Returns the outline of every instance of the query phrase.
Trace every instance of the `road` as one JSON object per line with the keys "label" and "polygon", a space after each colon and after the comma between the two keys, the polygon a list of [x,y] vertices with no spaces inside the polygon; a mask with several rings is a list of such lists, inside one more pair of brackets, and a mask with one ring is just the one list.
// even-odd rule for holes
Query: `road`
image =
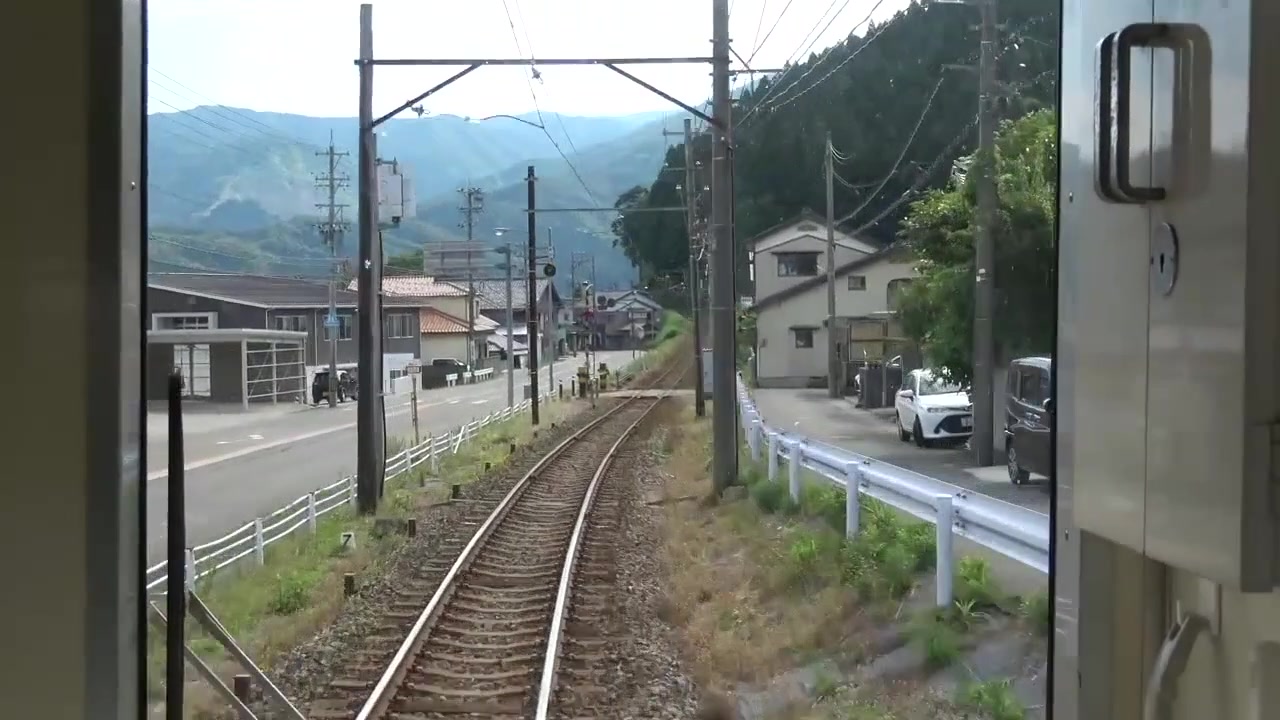
{"label": "road", "polygon": [[752,394],[766,423],[783,430],[798,432],[813,439],[843,448],[1009,502],[1045,513],[1049,513],[1049,496],[1045,479],[1033,477],[1032,483],[1026,486],[1012,486],[1003,465],[984,468],[974,467],[970,452],[964,448],[921,448],[898,439],[891,410],[868,411],[856,408],[849,399],[830,399],[824,390],[756,389]]}
{"label": "road", "polygon": [[[187,546],[208,542],[313,490],[356,472],[356,403],[347,402],[334,409],[293,404],[259,408],[246,412],[193,407],[184,413],[184,466],[186,470]],[[501,409],[506,403],[506,379],[499,374],[495,379],[472,385],[418,392],[420,434],[444,432],[470,420]],[[168,438],[166,415],[160,411],[148,414],[147,441],[147,552],[149,565],[164,558],[166,537]],[[386,398],[386,417],[388,437],[412,438],[410,398],[407,393]],[[600,359],[612,369],[625,366],[631,360],[631,351],[600,352]],[[556,362],[556,382],[568,380],[581,356]],[[517,400],[521,398],[528,371],[517,370]],[[540,381],[545,389],[545,366],[540,372]]]}

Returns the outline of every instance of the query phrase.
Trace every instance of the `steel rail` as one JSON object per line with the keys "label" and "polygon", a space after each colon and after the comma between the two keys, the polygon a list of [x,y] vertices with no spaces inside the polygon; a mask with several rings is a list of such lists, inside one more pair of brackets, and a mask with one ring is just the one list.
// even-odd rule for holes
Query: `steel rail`
{"label": "steel rail", "polygon": [[[621,410],[641,398],[631,396],[575,432],[556,446],[541,459],[512,487],[473,535],[445,575],[438,587],[412,627],[356,716],[354,720],[373,720],[385,714],[397,688],[401,685],[415,658],[427,638],[427,630],[455,588],[455,582],[470,565],[492,532],[505,518],[529,484],[567,449]],[[660,383],[677,368],[672,367],[655,384]]]}
{"label": "steel rail", "polygon": [[[579,553],[589,514],[593,508],[596,494],[605,475],[612,467],[617,451],[660,402],[661,398],[655,402],[633,423],[623,431],[602,460],[587,489],[565,554],[565,560],[552,616],[537,699],[535,720],[547,720],[550,711],[551,697],[555,690],[555,678],[557,674],[562,636]],[[687,372],[687,367],[676,380],[677,385]],[[662,379],[674,371],[673,367]]]}

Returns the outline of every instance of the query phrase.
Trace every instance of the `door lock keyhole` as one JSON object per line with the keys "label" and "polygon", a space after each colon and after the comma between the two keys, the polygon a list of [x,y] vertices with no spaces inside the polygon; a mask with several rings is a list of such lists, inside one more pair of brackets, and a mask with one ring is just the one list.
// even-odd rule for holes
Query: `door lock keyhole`
{"label": "door lock keyhole", "polygon": [[1177,281],[1178,269],[1178,241],[1176,230],[1169,223],[1161,223],[1152,235],[1150,264],[1150,279],[1152,288],[1165,296],[1170,295]]}

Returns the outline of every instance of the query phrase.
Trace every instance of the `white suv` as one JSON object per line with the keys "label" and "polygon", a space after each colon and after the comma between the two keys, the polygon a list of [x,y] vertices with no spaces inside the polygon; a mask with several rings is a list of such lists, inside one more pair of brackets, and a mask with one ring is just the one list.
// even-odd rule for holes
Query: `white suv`
{"label": "white suv", "polygon": [[903,441],[914,439],[917,445],[925,448],[937,440],[950,439],[963,439],[972,435],[973,429],[972,403],[967,392],[957,384],[945,382],[925,368],[909,372],[895,398],[896,419],[899,438]]}

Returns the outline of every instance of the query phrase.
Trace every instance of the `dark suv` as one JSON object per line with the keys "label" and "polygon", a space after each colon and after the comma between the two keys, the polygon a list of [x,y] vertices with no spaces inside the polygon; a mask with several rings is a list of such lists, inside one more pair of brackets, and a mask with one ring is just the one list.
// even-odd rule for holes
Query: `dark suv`
{"label": "dark suv", "polygon": [[1014,485],[1026,484],[1032,472],[1051,477],[1051,444],[1054,410],[1050,393],[1051,384],[1052,360],[1046,357],[1023,357],[1011,362],[1008,371],[1005,406],[1005,444],[1009,478]]}
{"label": "dark suv", "polygon": [[[337,402],[344,402],[347,398],[358,399],[358,393],[356,379],[345,370],[340,370],[338,374],[337,393]],[[317,405],[327,400],[329,387],[329,370],[320,370],[314,375],[311,391],[313,404]]]}

